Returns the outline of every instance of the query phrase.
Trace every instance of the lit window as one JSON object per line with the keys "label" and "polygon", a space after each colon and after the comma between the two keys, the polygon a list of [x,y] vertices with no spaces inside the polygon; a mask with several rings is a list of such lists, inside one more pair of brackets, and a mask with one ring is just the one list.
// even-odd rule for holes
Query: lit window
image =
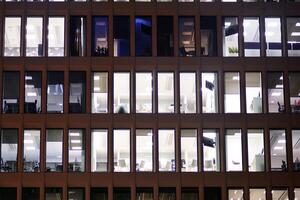
{"label": "lit window", "polygon": [[49,172],[62,172],[63,170],[63,130],[61,129],[47,129],[46,132],[46,171]]}
{"label": "lit window", "polygon": [[291,111],[293,113],[300,113],[300,73],[298,72],[292,72],[290,73],[289,74],[289,82],[290,94],[289,92],[290,97]]}
{"label": "lit window", "polygon": [[157,19],[157,56],[173,56],[174,54],[174,38],[173,21],[173,17],[171,16],[158,16]]}
{"label": "lit window", "polygon": [[130,18],[127,16],[114,16],[113,21],[113,30],[114,50],[114,55],[115,57],[126,56],[130,56]]}
{"label": "lit window", "polygon": [[224,17],[223,20],[222,28],[223,36],[223,56],[226,57],[235,57],[239,56],[239,31],[238,18],[236,17]]}
{"label": "lit window", "polygon": [[84,113],[85,111],[85,103],[86,83],[85,72],[75,71],[71,71],[69,74],[69,112],[72,113]]}
{"label": "lit window", "polygon": [[130,113],[130,73],[126,72],[116,72],[114,73],[113,82],[113,87],[114,109],[114,113],[120,113],[118,114],[126,113]]}
{"label": "lit window", "polygon": [[47,112],[50,113],[63,113],[64,103],[64,72],[52,72],[52,71],[47,73]]}
{"label": "lit window", "polygon": [[272,195],[272,200],[289,200],[289,198],[288,189],[286,188],[275,188],[277,189],[272,189],[271,193]]}
{"label": "lit window", "polygon": [[262,113],[262,88],[261,73],[259,72],[246,72],[245,76],[246,82],[246,101],[247,113]]}
{"label": "lit window", "polygon": [[158,88],[158,113],[174,113],[174,73],[160,72],[157,74]]}
{"label": "lit window", "polygon": [[271,171],[287,171],[287,166],[286,147],[286,135],[285,130],[270,130],[270,143]]}
{"label": "lit window", "polygon": [[281,22],[280,18],[272,18],[268,17],[270,18],[265,18],[265,32],[266,50],[266,56],[270,57],[281,56],[282,56],[282,47],[281,28]]}
{"label": "lit window", "polygon": [[247,57],[259,57],[260,55],[260,31],[259,18],[257,17],[245,17],[243,20],[243,25],[244,33],[243,31],[244,41],[244,56]]}
{"label": "lit window", "polygon": [[261,189],[257,188],[253,189],[255,188],[250,188],[249,191],[249,200],[266,200],[266,189]]}
{"label": "lit window", "polygon": [[216,17],[214,16],[201,16],[200,19],[200,24],[201,44],[201,55],[204,56],[217,56],[218,52],[217,51],[217,26]]}
{"label": "lit window", "polygon": [[267,83],[268,89],[268,109],[269,113],[281,113],[285,111],[284,98],[283,72],[270,72],[267,74],[268,78]]}
{"label": "lit window", "polygon": [[218,113],[218,74],[213,72],[205,72],[201,74],[202,86],[201,85],[202,99],[202,112],[205,113]]}
{"label": "lit window", "polygon": [[263,130],[261,129],[248,129],[248,135],[247,133],[248,143],[248,170],[251,172],[255,172],[264,171],[265,169],[265,165],[264,146],[264,137]]}
{"label": "lit window", "polygon": [[183,72],[181,73],[180,74],[180,112],[183,113],[196,113],[197,106],[196,105],[196,73],[189,73]]}
{"label": "lit window", "polygon": [[228,200],[243,200],[244,198],[244,194],[243,189],[238,188],[236,189],[228,189]]}
{"label": "lit window", "polygon": [[41,111],[41,97],[42,77],[42,73],[40,72],[25,72],[25,103],[24,105],[25,113],[40,113]]}
{"label": "lit window", "polygon": [[[296,171],[300,171],[300,147],[299,149],[300,141],[300,130],[292,130],[292,139],[293,155],[293,170]],[[299,194],[300,196],[300,193]]]}
{"label": "lit window", "polygon": [[135,83],[136,91],[136,113],[152,113],[152,98],[153,88],[152,77],[152,73],[144,72],[137,72],[136,75],[136,85]]}
{"label": "lit window", "polygon": [[91,133],[91,171],[94,172],[103,172],[107,171],[108,163],[108,131],[104,129],[93,129]]}
{"label": "lit window", "polygon": [[151,129],[137,129],[136,132],[136,171],[152,171],[153,169],[153,134]]}
{"label": "lit window", "polygon": [[240,113],[240,77],[239,72],[226,72],[224,73],[225,85],[225,98],[224,96],[225,104],[225,113]]}
{"label": "lit window", "polygon": [[21,17],[5,17],[5,21],[4,44],[4,56],[20,56],[21,54]]}
{"label": "lit window", "polygon": [[93,39],[92,46],[92,55],[95,56],[108,56],[109,52],[108,51],[108,17],[100,17],[96,16],[98,17],[93,17],[93,27],[92,31],[93,31],[92,35]]}
{"label": "lit window", "polygon": [[64,47],[65,41],[64,37],[65,33],[65,21],[64,17],[49,17],[48,22],[48,56],[51,57],[59,57],[64,56]]}
{"label": "lit window", "polygon": [[242,137],[241,130],[239,129],[228,129],[227,128],[225,137],[226,155],[226,171],[242,171],[243,169],[242,150]]}
{"label": "lit window", "polygon": [[130,130],[128,129],[118,129],[113,131],[113,149],[114,155],[113,153],[114,167],[114,171],[117,172],[129,172],[130,170],[130,161],[131,163],[130,156]]}
{"label": "lit window", "polygon": [[40,130],[24,130],[23,150],[23,171],[26,172],[39,172],[40,170]]}
{"label": "lit window", "polygon": [[220,171],[220,144],[219,131],[216,129],[203,129],[203,170],[206,171]]}
{"label": "lit window", "polygon": [[288,52],[288,56],[300,56],[300,37],[299,39],[300,33],[300,18],[292,17],[287,17],[287,42]]}
{"label": "lit window", "polygon": [[179,55],[182,56],[194,56],[196,55],[195,46],[195,21],[194,17],[179,17]]}
{"label": "lit window", "polygon": [[135,55],[138,56],[151,56],[152,54],[152,22],[151,17],[136,17],[135,20],[135,51],[136,51]]}
{"label": "lit window", "polygon": [[85,56],[86,54],[86,31],[87,21],[86,17],[80,16],[71,16],[70,19],[70,27],[69,40],[70,56]]}
{"label": "lit window", "polygon": [[136,188],[136,200],[151,200],[155,199],[153,197],[153,188]]}
{"label": "lit window", "polygon": [[19,72],[9,72],[5,71],[7,72],[3,72],[3,104],[2,102],[3,108],[3,113],[19,113],[19,97],[20,89],[19,91],[20,83],[20,77]]}
{"label": "lit window", "polygon": [[180,142],[181,146],[181,171],[184,172],[196,172],[198,171],[197,146],[198,148],[197,137],[197,130],[193,129],[182,129],[181,132]]}
{"label": "lit window", "polygon": [[169,130],[158,130],[158,141],[159,147],[158,145],[159,167],[159,171],[173,171],[173,173],[176,169],[175,156],[175,131],[171,129]]}
{"label": "lit window", "polygon": [[42,56],[44,55],[43,36],[43,18],[41,17],[29,17],[27,18],[26,31],[26,56]]}
{"label": "lit window", "polygon": [[16,172],[17,170],[17,166],[18,146],[18,129],[3,129],[1,130],[0,141],[0,161],[1,159],[0,166],[0,172]]}
{"label": "lit window", "polygon": [[108,73],[106,72],[94,72],[92,76],[92,113],[108,113]]}
{"label": "lit window", "polygon": [[294,191],[294,200],[299,200],[300,198],[300,188],[295,188]]}
{"label": "lit window", "polygon": [[69,130],[68,141],[69,139],[68,144],[68,170],[70,172],[84,172],[85,170],[85,135],[83,130],[81,129],[71,129]]}

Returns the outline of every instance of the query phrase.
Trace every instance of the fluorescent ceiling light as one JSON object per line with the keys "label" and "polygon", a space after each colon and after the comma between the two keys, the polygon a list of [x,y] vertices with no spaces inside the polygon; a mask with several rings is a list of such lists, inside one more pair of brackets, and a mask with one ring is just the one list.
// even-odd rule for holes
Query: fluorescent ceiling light
{"label": "fluorescent ceiling light", "polygon": [[271,96],[281,96],[281,92],[272,92]]}
{"label": "fluorescent ceiling light", "polygon": [[281,75],[280,80],[283,80],[283,76],[282,77]]}
{"label": "fluorescent ceiling light", "polygon": [[100,80],[100,76],[94,76],[94,80]]}
{"label": "fluorescent ceiling light", "polygon": [[193,33],[189,31],[186,31],[182,32],[182,35],[187,36],[193,35],[191,34]]}
{"label": "fluorescent ceiling light", "polygon": [[32,76],[25,76],[25,80],[32,80]]}
{"label": "fluorescent ceiling light", "polygon": [[277,143],[284,144],[286,143],[286,141],[282,139],[277,141],[279,142]]}
{"label": "fluorescent ceiling light", "polygon": [[232,80],[240,80],[239,76],[234,76],[233,75]]}
{"label": "fluorescent ceiling light", "polygon": [[282,84],[278,84],[274,87],[279,88],[283,88],[283,85]]}
{"label": "fluorescent ceiling light", "polygon": [[33,144],[33,140],[26,140],[25,138],[24,143],[25,144]]}
{"label": "fluorescent ceiling light", "polygon": [[79,135],[81,134],[72,132],[68,134],[71,136],[81,136]]}
{"label": "fluorescent ceiling light", "polygon": [[300,27],[300,22],[298,22],[294,25],[297,27]]}
{"label": "fluorescent ceiling light", "polygon": [[37,96],[36,92],[27,92],[27,96],[32,96],[33,97]]}
{"label": "fluorescent ceiling light", "polygon": [[35,150],[35,147],[29,146],[31,147],[26,147],[26,150]]}
{"label": "fluorescent ceiling light", "polygon": [[25,85],[25,88],[34,88],[34,85]]}
{"label": "fluorescent ceiling light", "polygon": [[225,27],[227,27],[231,25],[231,22],[226,22],[224,23]]}
{"label": "fluorescent ceiling light", "polygon": [[79,147],[72,147],[72,150],[81,150],[83,148]]}
{"label": "fluorescent ceiling light", "polygon": [[77,144],[81,143],[81,140],[71,140],[71,143]]}
{"label": "fluorescent ceiling light", "polygon": [[274,150],[283,150],[283,147],[281,146],[276,146],[275,145]]}
{"label": "fluorescent ceiling light", "polygon": [[100,87],[94,87],[94,91],[100,91]]}
{"label": "fluorescent ceiling light", "polygon": [[293,32],[292,31],[291,36],[300,36],[300,32]]}
{"label": "fluorescent ceiling light", "polygon": [[265,32],[265,36],[266,36],[270,37],[274,35],[274,32]]}
{"label": "fluorescent ceiling light", "polygon": [[267,22],[267,27],[274,27],[278,26],[278,22]]}

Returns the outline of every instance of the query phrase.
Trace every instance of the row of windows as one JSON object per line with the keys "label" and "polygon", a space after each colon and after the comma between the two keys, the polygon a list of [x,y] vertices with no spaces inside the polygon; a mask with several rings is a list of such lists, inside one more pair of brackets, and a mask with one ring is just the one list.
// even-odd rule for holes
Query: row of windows
{"label": "row of windows", "polygon": [[[220,133],[219,129],[203,129],[200,135],[196,129],[180,129],[179,134],[176,134],[174,129],[159,129],[155,134],[152,129],[136,129],[133,135],[130,129],[114,129],[110,135],[107,129],[92,129],[90,134],[86,134],[85,129],[69,129],[68,134],[68,141],[64,141],[64,134],[63,129],[46,129],[46,133],[42,135],[40,129],[25,129],[22,135],[22,142],[18,134],[18,129],[1,129],[1,141],[0,145],[1,149],[1,172],[17,172],[18,152],[19,146],[23,147],[22,154],[22,164],[24,172],[37,172],[41,171],[50,172],[60,172],[64,171],[75,172],[85,172],[88,164],[91,172],[105,172],[109,171],[120,172],[151,172],[155,171],[164,172],[173,172],[177,171],[186,172],[212,171],[219,172],[223,164],[226,171],[243,171],[243,166],[247,166],[247,171],[252,172],[260,172],[269,171],[266,167],[266,162],[270,164],[270,171],[288,171],[287,153],[290,149],[292,152],[292,165],[293,171],[300,171],[300,149],[298,144],[300,137],[300,131],[295,129],[291,130],[291,133],[287,134],[285,129],[270,129],[266,135],[263,129],[249,129],[244,133],[239,129],[225,129],[225,133]],[[43,156],[44,168],[41,170],[41,157],[40,152],[45,152]],[[67,170],[63,163],[64,158],[68,163]],[[91,141],[90,147],[86,147],[86,140]],[[269,157],[265,157],[265,149],[268,149]],[[243,163],[243,159],[246,155],[248,159],[247,163]],[[86,162],[86,156],[90,157],[90,164]],[[112,163],[109,163],[109,155],[112,155]],[[89,148],[90,153],[88,156],[85,148]],[[154,158],[154,153],[158,155],[157,162]],[[180,155],[176,155],[176,149],[179,149]],[[225,163],[221,163],[222,157],[224,157]],[[45,142],[45,147],[40,145]],[[135,143],[133,151],[131,147]],[[197,152],[203,152],[202,156]],[[135,160],[135,166],[131,165]],[[247,146],[246,150],[242,146]],[[65,156],[63,152],[67,152]],[[41,148],[46,148],[42,151]]]}
{"label": "row of windows", "polygon": [[[222,35],[223,46],[222,48],[224,57],[236,57],[242,55],[246,57],[259,57],[263,56],[274,57],[283,56],[283,38],[287,38],[286,39],[287,56],[300,56],[300,17],[289,17],[285,18],[285,37],[281,34],[282,26],[282,21],[280,17],[243,17],[240,21],[238,17],[222,17],[222,33],[218,33],[217,28],[217,18],[214,16],[200,16],[200,34],[201,38],[196,38],[195,17],[191,16],[179,17],[178,22],[179,31],[177,37],[174,33],[174,24],[173,17],[169,16],[157,16],[157,56],[174,56],[174,36],[178,38],[178,51],[179,56],[196,56],[196,45],[200,45],[200,56],[218,56],[218,50],[217,38]],[[54,57],[65,56],[65,21],[64,17],[49,17],[47,21],[48,29],[44,31],[44,21],[43,17],[34,16],[26,18],[25,45],[24,54],[21,46],[23,37],[21,37],[22,23],[21,17],[5,17],[4,40],[4,56],[19,56],[23,55],[32,57],[45,56],[44,50],[47,50],[47,56]],[[92,19],[91,52],[92,56],[109,56],[109,50],[109,30],[113,30],[113,56],[131,56],[130,45],[130,16],[113,16],[113,27],[109,27],[108,22],[108,17],[102,16],[94,16]],[[86,16],[70,16],[69,32],[68,36],[69,44],[68,48],[70,56],[87,56],[87,20]],[[152,18],[149,16],[136,16],[134,20],[135,28],[135,56],[152,56],[152,33]],[[47,38],[47,46],[45,49],[45,38]],[[243,45],[243,49],[239,48]]]}

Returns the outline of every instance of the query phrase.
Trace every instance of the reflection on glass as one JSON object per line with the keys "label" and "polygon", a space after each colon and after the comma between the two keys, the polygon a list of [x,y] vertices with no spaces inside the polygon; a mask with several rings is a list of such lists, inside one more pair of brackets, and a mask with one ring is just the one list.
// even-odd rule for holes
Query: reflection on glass
{"label": "reflection on glass", "polygon": [[63,113],[63,112],[64,104],[63,106],[64,100],[64,72],[48,72],[47,75],[47,112],[50,113]]}
{"label": "reflection on glass", "polygon": [[264,139],[263,130],[261,129],[248,129],[247,139],[248,141],[248,170],[251,172],[256,172],[263,171],[265,170],[265,166],[264,147]]}
{"label": "reflection on glass", "polygon": [[213,72],[205,72],[201,74],[202,86],[201,85],[202,99],[202,112],[205,113],[218,113],[218,74]]}
{"label": "reflection on glass", "polygon": [[294,113],[300,113],[300,73],[298,72],[293,72],[289,73],[289,80],[290,96],[290,100],[291,112]]}
{"label": "reflection on glass", "polygon": [[159,188],[159,193],[158,200],[176,200],[176,188]]}
{"label": "reflection on glass", "polygon": [[151,17],[136,17],[135,20],[135,51],[136,51],[135,55],[138,56],[151,56],[152,54],[152,22]]}
{"label": "reflection on glass", "polygon": [[[235,57],[239,56],[239,31],[238,18],[236,17],[224,17],[223,20],[222,28],[223,40],[223,56],[226,57]],[[230,1],[232,0],[227,0]]]}
{"label": "reflection on glass", "polygon": [[220,144],[219,131],[216,129],[203,129],[203,170],[206,171],[220,171]]}
{"label": "reflection on glass", "polygon": [[153,134],[151,129],[136,129],[136,171],[152,171],[153,167]]}
{"label": "reflection on glass", "polygon": [[268,80],[267,79],[268,93],[268,109],[269,113],[281,113],[285,111],[284,98],[284,92],[283,77],[283,73],[281,72],[268,72],[267,76]]}
{"label": "reflection on glass", "polygon": [[300,130],[292,130],[292,139],[293,155],[293,170],[296,171],[300,171],[300,147],[299,149],[300,145]]}
{"label": "reflection on glass", "polygon": [[96,16],[98,17],[93,17],[92,40],[93,38],[92,47],[92,55],[95,56],[108,56],[108,17],[100,17]]}
{"label": "reflection on glass", "polygon": [[136,200],[153,200],[153,189],[151,188],[136,188]]}
{"label": "reflection on glass", "polygon": [[21,17],[5,17],[4,38],[4,56],[20,56],[21,38]]}
{"label": "reflection on glass", "polygon": [[246,82],[246,99],[247,113],[262,113],[262,88],[261,73],[259,72],[246,72],[245,76]]}
{"label": "reflection on glass", "polygon": [[85,135],[83,130],[81,129],[71,129],[69,130],[68,139],[68,171],[71,172],[84,172],[85,170]]}
{"label": "reflection on glass", "polygon": [[85,198],[85,192],[84,188],[68,188],[68,200],[84,200]]}
{"label": "reflection on glass", "polygon": [[22,200],[39,200],[40,198],[40,189],[38,188],[29,188],[25,187],[27,188],[22,188]]}
{"label": "reflection on glass", "polygon": [[42,76],[41,72],[25,72],[25,106],[24,104],[25,113],[40,113],[41,111],[41,94]]}
{"label": "reflection on glass", "polygon": [[108,163],[108,131],[105,129],[95,129],[91,131],[91,171],[94,172],[103,172],[107,171]]}
{"label": "reflection on glass", "polygon": [[48,22],[48,56],[51,57],[59,57],[64,56],[64,45],[65,41],[64,37],[65,31],[65,18],[63,17],[49,17]]}
{"label": "reflection on glass", "polygon": [[279,188],[277,189],[273,189],[271,192],[272,196],[272,200],[289,200],[289,198],[288,189],[286,188]]}
{"label": "reflection on glass", "polygon": [[1,130],[0,141],[0,160],[1,158],[0,167],[0,172],[16,172],[17,170],[17,165],[18,145],[18,129],[3,129]]}
{"label": "reflection on glass", "polygon": [[85,111],[85,104],[86,76],[85,72],[75,71],[71,71],[69,74],[69,112],[72,113],[84,113]]}
{"label": "reflection on glass", "polygon": [[286,135],[285,130],[270,130],[270,147],[271,167],[271,171],[287,171],[287,166],[286,147]]}
{"label": "reflection on glass", "polygon": [[298,17],[288,17],[286,18],[287,28],[287,40],[288,56],[300,56],[300,37],[299,39],[300,33],[300,18]]}
{"label": "reflection on glass", "polygon": [[225,98],[224,96],[225,104],[225,113],[239,113],[241,112],[240,107],[240,76],[239,72],[226,72],[224,73],[225,85]]}
{"label": "reflection on glass", "polygon": [[71,16],[70,19],[70,29],[69,40],[70,52],[70,56],[85,56],[86,54],[86,17],[80,16]]}
{"label": "reflection on glass", "polygon": [[260,35],[259,22],[259,18],[257,17],[245,17],[243,20],[243,25],[244,33],[243,31],[244,41],[244,56],[247,57],[259,57],[260,55]]}
{"label": "reflection on glass", "polygon": [[183,113],[196,113],[196,73],[189,73],[183,72],[181,73],[180,74],[180,112]]}
{"label": "reflection on glass", "polygon": [[174,38],[173,21],[173,17],[171,16],[158,16],[157,19],[157,56],[173,56],[174,54]]}
{"label": "reflection on glass", "polygon": [[91,199],[89,200],[108,200],[108,193],[107,188],[91,188],[91,195],[90,193]]}
{"label": "reflection on glass", "polygon": [[130,20],[129,16],[114,16],[113,21],[113,30],[114,50],[114,55],[115,57],[124,56],[130,56]]}
{"label": "reflection on glass", "polygon": [[277,56],[282,56],[282,48],[281,29],[281,22],[280,18],[274,18],[276,17],[270,18],[272,17],[266,17],[265,20],[265,32],[266,50],[266,56],[272,57]]}
{"label": "reflection on glass", "polygon": [[63,198],[63,189],[61,188],[46,188],[45,191],[46,195],[45,193],[45,200],[62,200]]}
{"label": "reflection on glass", "polygon": [[226,171],[242,171],[243,164],[242,155],[242,145],[241,130],[239,129],[228,129],[227,128],[225,137],[226,155]]}
{"label": "reflection on glass", "polygon": [[114,109],[114,113],[118,113],[121,114],[126,113],[130,113],[130,73],[126,72],[116,72],[114,73],[113,82],[113,87]]}
{"label": "reflection on glass", "polygon": [[200,16],[200,25],[201,45],[201,55],[204,56],[217,56],[217,29],[216,16]]}
{"label": "reflection on glass", "polygon": [[107,113],[108,111],[108,73],[106,72],[94,72],[92,76],[92,113]]}
{"label": "reflection on glass", "polygon": [[197,130],[195,129],[181,129],[181,135],[180,139],[181,149],[181,171],[184,172],[194,172],[198,171],[197,146]]}
{"label": "reflection on glass", "polygon": [[44,51],[43,42],[43,18],[41,17],[27,17],[26,32],[26,56],[43,56],[43,49]]}
{"label": "reflection on glass", "polygon": [[241,200],[245,199],[243,197],[243,189],[229,189],[228,192],[228,199],[231,200]]}
{"label": "reflection on glass", "polygon": [[266,200],[266,189],[256,189],[250,188],[249,191],[249,200]]}
{"label": "reflection on glass", "polygon": [[182,188],[181,193],[181,200],[197,200],[199,199],[198,195],[199,197],[198,192],[198,188]]}
{"label": "reflection on glass", "polygon": [[136,82],[135,86],[136,96],[136,113],[152,113],[152,93],[153,89],[152,78],[152,73],[144,72],[137,72],[136,75]]}
{"label": "reflection on glass", "polygon": [[125,129],[121,130],[122,129],[117,129],[113,131],[113,143],[114,153],[113,157],[114,163],[114,171],[117,172],[129,172],[130,170],[130,131],[129,129]]}
{"label": "reflection on glass", "polygon": [[62,172],[63,170],[63,130],[61,129],[47,129],[46,132],[46,171],[49,172]]}
{"label": "reflection on glass", "polygon": [[175,131],[171,129],[167,130],[163,130],[162,129],[158,130],[158,140],[159,148],[158,146],[159,156],[159,171],[174,171],[176,170],[175,155]]}
{"label": "reflection on glass", "polygon": [[39,172],[40,170],[40,130],[24,130],[23,150],[23,171],[26,172]]}
{"label": "reflection on glass", "polygon": [[18,113],[19,111],[19,97],[20,89],[19,91],[20,83],[20,77],[19,72],[10,72],[4,71],[3,74],[3,104],[2,102],[3,113]]}
{"label": "reflection on glass", "polygon": [[157,75],[158,87],[158,113],[174,113],[174,74],[172,73],[159,72]]}
{"label": "reflection on glass", "polygon": [[182,56],[195,56],[196,52],[195,51],[195,21],[194,17],[179,17],[179,55]]}

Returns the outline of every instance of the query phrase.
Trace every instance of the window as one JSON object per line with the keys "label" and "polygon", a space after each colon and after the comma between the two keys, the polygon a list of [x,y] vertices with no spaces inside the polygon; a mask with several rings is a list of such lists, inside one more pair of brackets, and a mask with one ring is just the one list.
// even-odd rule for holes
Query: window
{"label": "window", "polygon": [[85,102],[86,84],[86,76],[85,72],[73,71],[71,71],[69,75],[69,112],[72,113],[85,113]]}
{"label": "window", "polygon": [[179,55],[182,56],[194,56],[196,55],[195,46],[195,21],[194,17],[179,17]]}
{"label": "window", "polygon": [[300,198],[300,188],[295,188],[294,191],[294,198],[295,200],[299,200]]}
{"label": "window", "polygon": [[219,187],[204,187],[204,200],[210,200],[214,199],[215,200],[220,200],[222,199],[221,188]]}
{"label": "window", "polygon": [[103,172],[107,171],[108,165],[108,130],[104,129],[95,129],[91,131],[91,171],[94,172]]}
{"label": "window", "polygon": [[136,171],[153,171],[153,145],[154,147],[153,140],[153,136],[152,129],[136,129]]}
{"label": "window", "polygon": [[241,112],[240,107],[240,76],[239,72],[226,72],[224,73],[225,85],[225,98],[224,96],[225,104],[225,113],[239,113]]}
{"label": "window", "polygon": [[71,129],[69,130],[68,141],[69,139],[68,144],[68,171],[73,172],[84,172],[85,170],[85,134],[83,130],[81,129]]}
{"label": "window", "polygon": [[286,148],[286,135],[285,130],[270,130],[270,143],[271,171],[287,171],[287,167]]}
{"label": "window", "polygon": [[0,188],[0,199],[6,199],[13,200],[17,200],[17,188],[2,188],[4,187]]}
{"label": "window", "polygon": [[197,130],[195,129],[181,129],[181,135],[180,139],[181,149],[181,171],[184,172],[197,172],[198,170],[198,154],[197,149],[198,145],[197,138]]}
{"label": "window", "polygon": [[[0,156],[1,160],[0,165],[0,172],[16,172],[17,170],[17,166],[18,146],[18,129],[3,129],[1,130],[0,141]],[[0,200],[1,198],[1,193],[0,195]]]}
{"label": "window", "polygon": [[293,155],[293,170],[296,171],[300,171],[300,147],[299,149],[300,141],[300,130],[292,130],[292,139]]}
{"label": "window", "polygon": [[114,106],[114,113],[118,113],[121,114],[126,113],[130,113],[130,73],[128,72],[116,72],[114,73],[113,82],[113,90]]}
{"label": "window", "polygon": [[92,82],[92,113],[108,113],[108,73],[106,72],[95,72],[93,73]]}
{"label": "window", "polygon": [[198,197],[198,188],[182,188],[181,191],[181,199],[184,200],[196,200],[200,199]]}
{"label": "window", "polygon": [[245,73],[246,85],[246,101],[247,113],[262,113],[262,88],[261,73],[259,72],[247,72]]}
{"label": "window", "polygon": [[254,188],[250,188],[249,191],[249,200],[255,200],[259,199],[262,200],[266,200],[266,190],[264,189],[255,188],[254,190]]}
{"label": "window", "polygon": [[136,188],[136,200],[153,200],[153,189],[151,188]]}
{"label": "window", "polygon": [[283,73],[281,72],[268,72],[268,83],[268,109],[269,113],[281,113],[285,111],[284,98],[284,92],[283,77]]}
{"label": "window", "polygon": [[200,25],[201,45],[201,56],[217,56],[218,52],[217,47],[217,33],[216,16],[201,16],[200,19]]}
{"label": "window", "polygon": [[108,193],[107,188],[91,188],[91,195],[90,193],[91,199],[89,200],[108,200]]}
{"label": "window", "polygon": [[176,200],[176,188],[159,188],[159,193],[158,200]]}
{"label": "window", "polygon": [[244,199],[243,194],[243,192],[244,194],[243,189],[236,188],[238,189],[228,189],[228,199],[231,200],[242,200]]}
{"label": "window", "polygon": [[243,31],[244,41],[244,56],[247,57],[259,57],[260,55],[260,32],[259,17],[245,17],[243,20],[243,25],[244,33]]}
{"label": "window", "polygon": [[175,165],[176,167],[175,156],[175,131],[171,129],[167,130],[163,130],[162,129],[158,130],[158,141],[159,147],[158,145],[159,167],[159,171],[174,171],[176,170]]}
{"label": "window", "polygon": [[5,17],[5,21],[4,44],[4,56],[20,56],[21,54],[21,17]]}
{"label": "window", "polygon": [[47,73],[47,112],[50,113],[63,113],[64,105],[64,72],[52,72],[52,71]]}
{"label": "window", "polygon": [[174,54],[174,38],[173,21],[173,17],[171,16],[158,16],[157,19],[157,56],[173,56]]}
{"label": "window", "polygon": [[62,172],[63,170],[63,130],[61,129],[47,129],[46,132],[46,171],[49,172]]}
{"label": "window", "polygon": [[19,109],[20,87],[20,77],[19,72],[10,72],[4,71],[3,74],[3,104],[2,102],[3,109],[3,113],[19,113]]}
{"label": "window", "polygon": [[40,170],[40,130],[24,130],[23,150],[23,168],[24,172],[39,172]]}
{"label": "window", "polygon": [[64,17],[49,17],[48,22],[48,56],[51,57],[61,57],[65,55],[65,50],[64,52],[65,44],[65,19]]}
{"label": "window", "polygon": [[266,19],[265,17],[265,32],[266,50],[266,56],[271,57],[278,56],[282,56],[282,48],[281,29],[281,22],[280,18],[276,17],[270,18],[271,17],[267,17]]}
{"label": "window", "polygon": [[203,170],[206,171],[220,171],[220,145],[219,130],[215,129],[203,129]]}
{"label": "window", "polygon": [[114,16],[113,21],[113,29],[114,49],[114,55],[115,57],[124,56],[130,56],[130,20],[129,16]]}
{"label": "window", "polygon": [[41,17],[27,17],[26,32],[26,56],[34,56],[32,57],[39,56],[43,56],[44,53],[43,52],[44,48],[43,43],[43,18]]}
{"label": "window", "polygon": [[174,75],[172,72],[166,73],[168,72],[158,72],[157,76],[158,86],[158,113],[174,113]]}
{"label": "window", "polygon": [[131,200],[131,193],[130,188],[113,188],[113,200]]}
{"label": "window", "polygon": [[247,139],[248,141],[248,170],[251,172],[257,172],[264,171],[265,169],[265,165],[264,140],[264,136],[263,129],[248,129]]}
{"label": "window", "polygon": [[138,56],[151,56],[152,54],[152,22],[151,17],[136,17],[135,20],[135,51],[136,51],[135,55]]}
{"label": "window", "polygon": [[288,56],[300,56],[300,37],[299,39],[300,33],[300,18],[294,17],[288,17],[286,18],[287,28],[287,40]]}
{"label": "window", "polygon": [[196,92],[197,88],[196,87],[196,73],[192,72],[191,73],[187,72],[181,72],[180,75],[180,112],[183,113],[196,113],[197,106],[196,105]]}
{"label": "window", "polygon": [[235,57],[239,56],[239,31],[238,18],[236,17],[223,17],[222,31],[223,37],[223,56],[226,57]]}
{"label": "window", "polygon": [[202,112],[205,113],[218,113],[219,108],[218,107],[218,74],[214,72],[205,72],[201,74],[202,86],[201,84],[202,102]]}
{"label": "window", "polygon": [[70,56],[85,56],[86,54],[86,17],[82,16],[70,16],[70,27],[69,40]]}
{"label": "window", "polygon": [[45,193],[45,200],[62,200],[63,198],[63,189],[61,188],[46,188],[45,191],[46,195]]}
{"label": "window", "polygon": [[288,190],[287,188],[275,188],[277,189],[273,189],[271,192],[272,196],[272,200],[287,200],[289,199]]}
{"label": "window", "polygon": [[294,113],[300,113],[300,73],[298,72],[292,72],[290,73],[289,74],[289,80],[290,96],[291,112]]}
{"label": "window", "polygon": [[117,129],[113,131],[113,144],[114,156],[113,154],[114,162],[114,171],[117,172],[129,172],[130,170],[130,131],[129,129],[125,129],[121,130],[122,129]]}
{"label": "window", "polygon": [[101,16],[97,16],[93,17],[92,40],[93,38],[92,47],[92,55],[95,56],[108,56],[109,52],[108,51],[108,17]]}
{"label": "window", "polygon": [[42,73],[40,72],[25,72],[25,106],[24,104],[25,113],[40,113],[41,111],[41,95],[42,89],[41,91],[42,83]]}
{"label": "window", "polygon": [[22,188],[22,200],[39,200],[40,198],[40,189],[38,188]]}
{"label": "window", "polygon": [[242,149],[242,137],[241,130],[239,129],[228,129],[227,128],[225,137],[226,155],[226,171],[241,171],[243,170]]}
{"label": "window", "polygon": [[153,92],[152,73],[150,72],[137,72],[136,75],[136,85],[135,83],[136,91],[136,113],[152,113],[152,100],[153,102],[152,96]]}
{"label": "window", "polygon": [[68,188],[68,200],[85,200],[85,192],[84,188]]}

